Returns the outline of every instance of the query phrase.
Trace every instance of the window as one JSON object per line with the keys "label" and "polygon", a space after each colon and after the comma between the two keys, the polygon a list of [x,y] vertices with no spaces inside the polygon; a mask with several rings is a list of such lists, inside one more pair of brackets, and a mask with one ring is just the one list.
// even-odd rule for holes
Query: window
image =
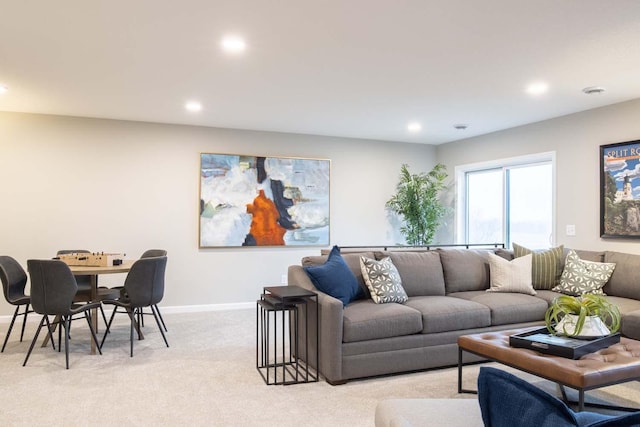
{"label": "window", "polygon": [[554,153],[544,153],[539,155],[486,163],[456,167],[457,185],[460,190],[458,194],[458,242],[471,244],[478,243],[505,243],[508,248],[514,241],[525,246],[533,248],[546,248],[554,243]]}

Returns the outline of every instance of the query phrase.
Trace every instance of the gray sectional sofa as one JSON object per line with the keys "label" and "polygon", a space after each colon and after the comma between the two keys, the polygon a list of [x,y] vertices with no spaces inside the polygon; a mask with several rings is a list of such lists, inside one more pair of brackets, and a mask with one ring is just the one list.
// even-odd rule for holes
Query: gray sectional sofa
{"label": "gray sectional sofa", "polygon": [[[403,286],[409,298],[405,304],[393,303],[377,304],[367,295],[344,306],[341,301],[317,289],[303,267],[324,264],[327,256],[311,256],[303,258],[301,265],[291,265],[288,270],[288,283],[315,291],[319,294],[319,371],[330,384],[340,384],[352,379],[456,365],[458,356],[457,339],[460,335],[541,325],[549,303],[558,293],[548,290],[537,290],[537,294],[486,292],[490,283],[488,254],[492,252],[507,259],[513,259],[513,253],[502,249],[455,249],[342,252],[342,257],[356,277],[361,288],[366,289],[360,268],[360,256],[379,259],[389,256],[401,276]],[[631,338],[640,339],[640,256],[615,252],[576,251],[581,259],[600,262],[616,262],[616,268],[603,290],[614,304],[618,305],[622,314],[622,334]],[[315,339],[310,339],[309,356],[315,357]],[[305,328],[299,328],[299,340],[305,340]],[[311,320],[315,319],[315,306],[309,306]],[[311,358],[310,364],[318,367],[318,362]],[[471,354],[467,361],[477,360]],[[307,355],[301,352],[300,356],[306,360]]]}

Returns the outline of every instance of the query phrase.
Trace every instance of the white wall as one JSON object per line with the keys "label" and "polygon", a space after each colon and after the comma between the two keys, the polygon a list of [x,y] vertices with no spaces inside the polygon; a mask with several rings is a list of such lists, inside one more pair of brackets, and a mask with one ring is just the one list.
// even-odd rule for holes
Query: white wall
{"label": "white wall", "polygon": [[[435,162],[435,149],[431,146],[315,136],[106,120],[0,112],[0,254],[12,255],[25,267],[28,258],[50,258],[60,249],[88,249],[93,251],[124,252],[128,258],[136,258],[147,248],[166,248],[169,254],[164,306],[228,304],[256,301],[263,285],[278,285],[288,266],[306,255],[319,253],[319,248],[256,248],[198,249],[199,157],[200,152],[318,158],[331,159],[331,243],[342,245],[389,245],[397,242],[397,233],[389,225],[383,203],[394,193],[401,163],[408,163],[414,172],[429,171]],[[125,278],[104,276],[99,280],[106,285],[119,283]],[[0,314],[9,314],[13,309],[2,298]]]}
{"label": "white wall", "polygon": [[[601,239],[599,231],[600,198],[599,145],[640,139],[640,99],[610,106],[583,112],[443,145],[436,147],[438,161],[446,164],[451,173],[459,165],[552,151],[556,151],[556,242],[572,248],[599,250],[614,250],[640,254],[640,240]],[[576,236],[567,236],[565,232],[567,224],[576,224]]]}

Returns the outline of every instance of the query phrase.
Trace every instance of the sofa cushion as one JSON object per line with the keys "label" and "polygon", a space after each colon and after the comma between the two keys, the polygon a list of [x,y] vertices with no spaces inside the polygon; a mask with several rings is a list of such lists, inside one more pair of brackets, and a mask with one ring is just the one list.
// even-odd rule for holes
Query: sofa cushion
{"label": "sofa cushion", "polygon": [[640,340],[640,309],[622,315],[622,319],[620,332],[625,336],[632,339]]}
{"label": "sofa cushion", "polygon": [[615,268],[615,263],[606,263],[583,260],[579,257],[575,251],[570,250],[566,258],[564,269],[560,279],[560,284],[551,290],[573,296],[580,296],[586,293],[597,294],[603,295],[602,288],[609,279]]}
{"label": "sofa cushion", "polygon": [[403,303],[407,301],[408,297],[402,285],[402,281],[398,272],[391,259],[387,257],[379,261],[361,256],[360,259],[362,274],[365,281],[369,289],[372,300],[377,304],[394,302]]}
{"label": "sofa cushion", "polygon": [[640,268],[640,255],[629,254],[611,251],[605,251],[604,261],[608,263],[615,263],[616,267],[608,282],[603,288],[604,294],[636,299],[640,300]]}
{"label": "sofa cushion", "polygon": [[445,295],[445,282],[439,252],[435,251],[414,252],[406,251],[397,252],[384,252],[375,255],[378,257],[379,255],[390,257],[397,269],[402,279],[403,287],[409,297],[415,296],[438,295]]}
{"label": "sofa cushion", "polygon": [[489,272],[488,255],[491,251],[459,249],[438,249],[445,279],[446,293],[469,291],[484,290],[489,288]]}
{"label": "sofa cushion", "polygon": [[495,254],[489,254],[490,274],[490,287],[486,292],[514,292],[535,295],[536,293],[532,286],[532,279],[531,275],[532,265],[532,254],[521,257],[509,261]]}
{"label": "sofa cushion", "polygon": [[536,294],[535,296],[543,300],[549,304],[558,296],[563,295],[558,292],[557,292],[550,290],[536,290]]}
{"label": "sofa cushion", "polygon": [[372,340],[420,333],[422,330],[422,317],[420,312],[408,306],[394,303],[384,304],[375,304],[372,299],[354,301],[343,310],[343,342],[351,342]]}
{"label": "sofa cushion", "polygon": [[[374,253],[370,251],[366,252],[350,253],[340,253],[343,259],[356,278],[361,291],[357,298],[370,298],[370,294],[361,272],[360,263],[360,256],[364,256],[370,258],[374,258]],[[328,260],[328,255],[321,255],[319,256],[307,256],[302,258],[301,265],[305,267],[315,266],[324,264]]]}
{"label": "sofa cushion", "polygon": [[539,321],[544,320],[545,313],[548,307],[548,303],[544,300],[535,296],[527,295],[519,293],[489,293],[482,291],[469,291],[450,294],[448,296],[469,300],[487,306],[491,312],[491,325],[495,326],[516,323]]}
{"label": "sofa cushion", "polygon": [[620,312],[624,317],[624,315],[635,311],[640,310],[640,301],[634,299],[621,297],[617,297],[608,295],[605,299],[610,303],[618,307]]}
{"label": "sofa cushion", "polygon": [[513,251],[506,249],[502,248],[498,248],[494,250],[495,254],[505,259],[510,261],[514,259],[515,257]]}
{"label": "sofa cushion", "polygon": [[[576,249],[575,251],[578,256],[583,260],[597,262],[604,262],[604,251],[596,251],[582,250]],[[565,260],[568,253],[568,249],[565,254]]]}
{"label": "sofa cushion", "polygon": [[340,254],[340,250],[338,246],[334,246],[325,263],[321,265],[303,267],[316,288],[325,293],[341,300],[345,306],[355,299],[361,291],[356,278]]}
{"label": "sofa cushion", "polygon": [[433,333],[478,328],[490,326],[491,322],[491,317],[489,308],[483,305],[467,300],[445,296],[422,296],[410,298],[405,305],[416,309],[421,313],[423,326],[422,333]]}
{"label": "sofa cushion", "polygon": [[563,270],[564,248],[562,245],[548,250],[538,251],[534,251],[514,243],[513,242],[514,254],[516,258],[531,254],[533,255],[532,266],[532,281],[534,289],[550,289],[557,285]]}

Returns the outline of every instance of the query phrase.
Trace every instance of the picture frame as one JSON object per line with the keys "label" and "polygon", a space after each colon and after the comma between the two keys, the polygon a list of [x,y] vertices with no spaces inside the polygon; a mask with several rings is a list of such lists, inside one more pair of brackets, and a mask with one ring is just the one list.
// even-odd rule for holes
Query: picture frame
{"label": "picture frame", "polygon": [[233,154],[200,153],[200,175],[199,248],[242,247],[328,246],[330,241],[330,160]]}
{"label": "picture frame", "polygon": [[640,140],[630,141],[604,145],[600,145],[600,234],[602,238],[624,238],[635,239],[640,238]]}

